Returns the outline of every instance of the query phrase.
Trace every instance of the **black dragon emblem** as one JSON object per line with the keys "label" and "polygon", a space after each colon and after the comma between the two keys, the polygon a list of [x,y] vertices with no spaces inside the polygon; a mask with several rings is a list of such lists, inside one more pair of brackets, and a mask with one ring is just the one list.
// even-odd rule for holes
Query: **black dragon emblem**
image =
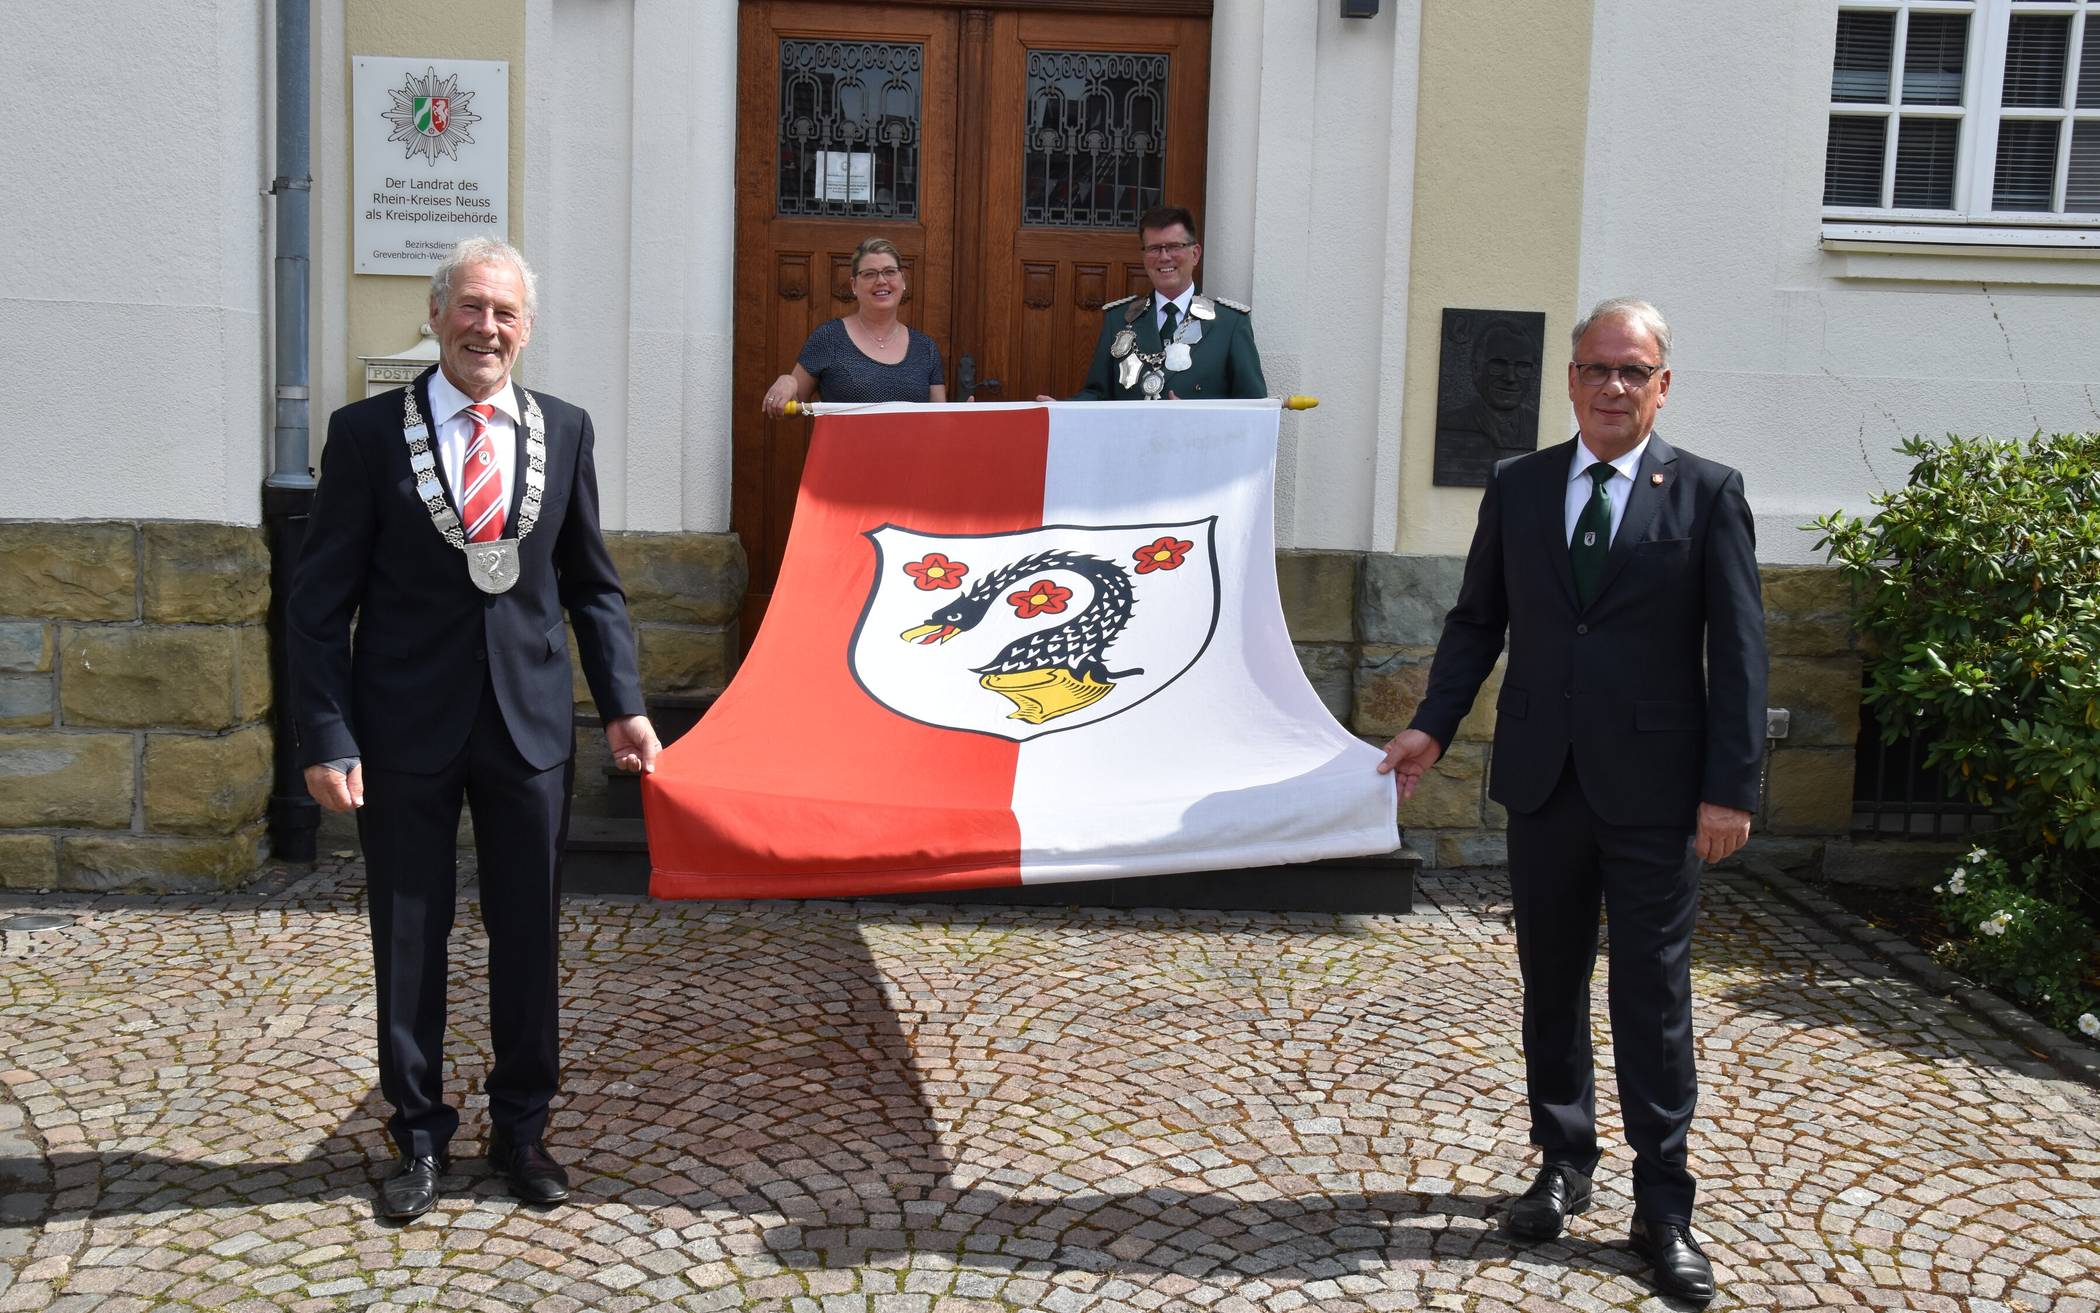
{"label": "black dragon emblem", "polygon": [[1142,669],[1109,670],[1105,654],[1131,620],[1137,597],[1129,574],[1117,563],[1079,552],[1053,550],[1034,553],[988,573],[960,597],[899,636],[906,641],[942,643],[978,625],[996,602],[1005,597],[1023,618],[1061,612],[1072,591],[1053,582],[1058,573],[1077,575],[1092,586],[1092,598],[1069,621],[1029,632],[1007,644],[989,663],[973,668],[982,686],[1002,694],[1016,705],[1009,718],[1039,724],[1097,703],[1113,691],[1116,679],[1143,673]]}

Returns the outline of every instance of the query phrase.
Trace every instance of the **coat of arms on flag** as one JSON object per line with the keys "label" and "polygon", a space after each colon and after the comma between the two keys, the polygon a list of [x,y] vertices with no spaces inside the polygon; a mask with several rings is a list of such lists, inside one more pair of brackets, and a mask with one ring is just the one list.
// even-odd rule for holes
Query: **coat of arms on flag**
{"label": "coat of arms on flag", "polygon": [[915,721],[1024,741],[1046,733],[1079,728],[1133,707],[1170,685],[1200,657],[1217,623],[1218,584],[1212,518],[1190,523],[1052,527],[983,536],[928,535],[890,524],[868,534],[878,556],[873,587],[855,634],[851,659],[854,676],[877,702]]}
{"label": "coat of arms on flag", "polygon": [[741,670],[702,722],[668,748],[642,786],[655,894],[666,897],[830,897],[1267,866],[1389,851],[1398,845],[1393,777],[1375,773],[1379,753],[1333,720],[1306,678],[1284,624],[1276,583],[1272,491],[1278,415],[1275,403],[877,406],[817,418],[784,561],[764,623]]}

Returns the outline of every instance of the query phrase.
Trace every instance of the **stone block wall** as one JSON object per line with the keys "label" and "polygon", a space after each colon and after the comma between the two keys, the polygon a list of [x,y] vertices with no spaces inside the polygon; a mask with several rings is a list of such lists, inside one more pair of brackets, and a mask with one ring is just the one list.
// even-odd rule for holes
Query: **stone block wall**
{"label": "stone block wall", "polygon": [[[1423,693],[1445,613],[1455,601],[1464,566],[1461,558],[1288,549],[1278,554],[1278,576],[1286,618],[1302,665],[1327,707],[1357,734],[1380,744],[1405,727]],[[1847,587],[1833,568],[1772,566],[1762,569],[1771,663],[1769,706],[1791,711],[1790,734],[1772,745],[1765,805],[1756,827],[1766,834],[1805,837],[1843,836],[1851,827],[1854,748],[1859,726],[1860,662],[1846,614]],[[1432,867],[1498,865],[1506,861],[1506,813],[1485,793],[1502,665],[1498,663],[1443,758],[1399,812],[1409,845]]]}
{"label": "stone block wall", "polygon": [[[263,855],[264,816],[271,779],[270,681],[266,625],[270,563],[260,528],[195,522],[0,522],[0,887],[183,890],[232,887],[253,876]],[[1367,740],[1381,742],[1404,726],[1423,690],[1444,614],[1455,599],[1463,564],[1458,558],[1290,549],[1277,555],[1284,610],[1302,665],[1329,710]],[[1772,665],[1770,705],[1792,712],[1791,734],[1773,746],[1762,832],[1813,839],[1849,831],[1860,672],[1841,579],[1826,567],[1766,567],[1764,580]],[[725,686],[738,660],[737,614],[748,579],[742,545],[730,534],[617,533],[608,539],[628,591],[645,691],[652,695],[697,693]],[[1486,796],[1499,666],[1442,761],[1400,813],[1410,844],[1433,866],[1500,864],[1506,815]],[[601,732],[589,722],[578,728],[577,810],[602,810],[607,760]],[[324,821],[323,847],[354,843],[354,828],[342,817]],[[579,664],[573,693],[579,713],[593,710]]]}
{"label": "stone block wall", "polygon": [[225,888],[246,880],[256,869],[272,772],[271,687],[265,621],[269,589],[269,554],[260,528],[212,523],[0,521],[0,888],[175,891]]}
{"label": "stone block wall", "polygon": [[[736,666],[740,644],[737,618],[747,584],[747,564],[742,544],[734,534],[619,532],[608,534],[607,543],[619,571],[636,634],[639,672],[646,695],[688,695],[724,688]],[[603,811],[609,755],[570,632],[574,703],[584,722],[577,729],[576,810],[586,815]]]}
{"label": "stone block wall", "polygon": [[[739,644],[737,617],[747,584],[747,562],[740,540],[733,534],[609,532],[606,541],[619,572],[636,634],[639,672],[648,696],[693,694],[725,687],[736,666]],[[579,722],[576,731],[575,811],[583,815],[604,815],[610,759],[571,631],[572,695]],[[320,833],[323,850],[354,848],[357,840],[353,818],[323,814]],[[462,814],[460,844],[472,845],[471,816]]]}

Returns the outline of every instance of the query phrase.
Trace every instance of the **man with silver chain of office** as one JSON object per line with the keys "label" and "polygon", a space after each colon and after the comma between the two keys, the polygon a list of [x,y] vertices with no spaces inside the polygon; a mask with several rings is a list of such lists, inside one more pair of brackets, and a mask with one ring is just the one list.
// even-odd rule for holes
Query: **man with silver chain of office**
{"label": "man with silver chain of office", "polygon": [[356,813],[363,852],[376,988],[377,1070],[399,1159],[379,1187],[379,1214],[403,1222],[438,1204],[461,1114],[445,1093],[449,935],[455,917],[458,826],[464,802],[471,806],[487,964],[492,1063],[487,1079],[487,1161],[523,1202],[550,1207],[569,1197],[568,1174],[545,1145],[551,1107],[559,1088],[560,883],[573,777],[573,702],[569,629],[618,769],[650,772],[660,746],[645,711],[626,601],[600,526],[592,421],[581,408],[515,382],[513,367],[535,324],[536,278],[518,250],[495,238],[462,241],[433,271],[428,308],[439,361],[405,388],[345,405],[331,416],[303,555],[287,600],[291,705],[307,788],[325,810]]}
{"label": "man with silver chain of office", "polygon": [[1088,378],[1071,400],[1253,399],[1268,394],[1251,326],[1250,306],[1195,291],[1195,276],[1202,252],[1191,213],[1184,208],[1161,206],[1145,212],[1139,224],[1144,265],[1154,288],[1150,295],[1125,297],[1103,305],[1104,318]]}

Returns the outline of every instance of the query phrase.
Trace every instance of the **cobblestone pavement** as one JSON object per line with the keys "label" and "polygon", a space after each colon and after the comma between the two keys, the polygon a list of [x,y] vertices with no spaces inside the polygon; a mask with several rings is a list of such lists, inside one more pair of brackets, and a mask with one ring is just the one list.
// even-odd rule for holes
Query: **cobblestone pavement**
{"label": "cobblestone pavement", "polygon": [[[476,1158],[486,1110],[473,1098],[440,1210],[403,1228],[374,1220],[370,1183],[390,1156],[380,1128],[359,872],[349,865],[257,897],[9,901],[3,911],[58,910],[80,918],[70,929],[0,935],[0,1309],[726,1309],[951,1313],[964,1310],[1661,1309],[1624,1246],[1629,1158],[1616,1148],[1601,1167],[1599,1205],[1560,1243],[1518,1248],[1496,1231],[1497,1207],[1527,1180],[1512,940],[1496,872],[1430,875],[1413,917],[573,900],[568,904],[568,1087],[550,1138],[579,1186],[571,1206],[544,1213],[511,1202]],[[1697,1019],[1706,1092],[1694,1141],[1702,1231],[1724,1286],[1716,1307],[2090,1310],[2100,1306],[2100,1092],[2062,1080],[1959,1009],[1916,988],[1747,879],[1713,878],[1698,946]],[[461,917],[453,1011],[457,1083],[477,1083],[486,1063],[479,926]]]}

